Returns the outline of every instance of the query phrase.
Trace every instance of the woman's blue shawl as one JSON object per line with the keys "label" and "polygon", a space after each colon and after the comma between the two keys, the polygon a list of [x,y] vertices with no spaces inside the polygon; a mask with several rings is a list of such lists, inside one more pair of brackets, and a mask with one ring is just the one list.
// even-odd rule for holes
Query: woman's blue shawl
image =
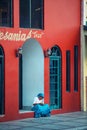
{"label": "woman's blue shawl", "polygon": [[48,104],[44,104],[42,105],[38,104],[36,105],[33,107],[32,108],[33,112],[34,110],[34,116],[35,118],[42,117],[50,116],[50,109]]}

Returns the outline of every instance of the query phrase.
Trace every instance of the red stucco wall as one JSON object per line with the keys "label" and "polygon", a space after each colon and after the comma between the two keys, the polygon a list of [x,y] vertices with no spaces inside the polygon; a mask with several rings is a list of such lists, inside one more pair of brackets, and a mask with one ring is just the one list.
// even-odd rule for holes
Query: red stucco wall
{"label": "red stucco wall", "polygon": [[[80,109],[80,6],[81,8],[80,0],[44,0],[44,30],[37,30],[39,34],[43,32],[43,34],[42,38],[36,38],[36,39],[41,45],[43,49],[44,50],[57,44],[60,48],[62,53],[62,109],[52,111],[52,114],[70,112],[75,111],[79,111]],[[19,78],[18,74],[19,70],[18,65],[18,58],[16,58],[15,53],[16,49],[20,47],[21,45],[25,43],[23,41],[19,41],[5,40],[0,39],[0,45],[3,47],[5,55],[5,116],[1,117],[0,115],[0,121],[3,121],[16,119],[28,117],[32,117],[34,113],[23,113],[19,114],[19,107],[18,109],[19,99],[18,91],[19,83]],[[14,17],[13,22],[15,27],[11,28],[0,28],[0,31],[4,32],[4,33],[8,31],[9,33],[14,32],[19,33],[17,32],[22,31],[24,33],[28,33],[30,29],[24,29],[19,28],[19,0],[13,0],[14,8],[13,6],[14,12],[13,11]],[[79,88],[78,92],[74,92],[74,45],[78,45],[79,49],[79,76],[79,80],[78,84]],[[71,52],[71,89],[70,93],[66,92],[66,50],[70,50]],[[45,101],[47,103],[49,103],[49,58],[45,58],[44,61],[44,81]]]}

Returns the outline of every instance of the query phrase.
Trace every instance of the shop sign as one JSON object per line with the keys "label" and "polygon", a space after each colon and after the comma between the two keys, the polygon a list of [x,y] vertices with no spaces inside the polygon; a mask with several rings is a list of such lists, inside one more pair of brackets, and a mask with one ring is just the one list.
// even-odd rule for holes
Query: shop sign
{"label": "shop sign", "polygon": [[6,31],[5,33],[2,31],[0,31],[0,40],[4,40],[13,41],[26,41],[27,39],[34,38],[42,38],[42,37],[44,33],[42,32],[31,30],[27,33],[23,33],[22,31],[17,32],[19,33],[11,32]]}

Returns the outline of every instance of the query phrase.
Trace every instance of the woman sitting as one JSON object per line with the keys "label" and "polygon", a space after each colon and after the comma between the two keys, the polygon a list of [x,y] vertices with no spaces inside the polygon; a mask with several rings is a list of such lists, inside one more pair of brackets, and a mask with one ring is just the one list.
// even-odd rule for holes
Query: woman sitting
{"label": "woman sitting", "polygon": [[32,109],[34,112],[34,116],[35,118],[42,117],[50,116],[50,109],[48,104],[44,104],[44,94],[43,93],[39,93],[37,96],[37,97],[34,98],[33,106]]}

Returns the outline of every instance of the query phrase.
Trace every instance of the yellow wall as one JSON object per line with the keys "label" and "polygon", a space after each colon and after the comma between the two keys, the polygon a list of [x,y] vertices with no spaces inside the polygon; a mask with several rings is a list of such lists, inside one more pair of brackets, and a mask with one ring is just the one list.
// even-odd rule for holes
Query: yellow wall
{"label": "yellow wall", "polygon": [[81,108],[83,111],[87,111],[87,85],[86,81],[87,73],[87,32],[83,30],[83,29],[82,27],[81,34]]}

